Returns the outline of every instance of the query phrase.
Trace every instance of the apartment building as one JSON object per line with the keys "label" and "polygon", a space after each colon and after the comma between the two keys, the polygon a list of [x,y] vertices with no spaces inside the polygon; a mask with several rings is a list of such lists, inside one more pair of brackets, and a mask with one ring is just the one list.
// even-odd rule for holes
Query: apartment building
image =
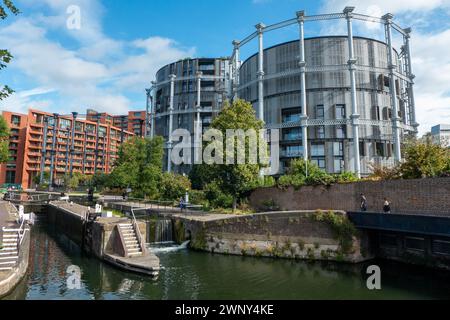
{"label": "apartment building", "polygon": [[146,111],[129,111],[127,115],[113,115],[106,113],[101,113],[96,111],[92,109],[88,109],[86,115],[87,120],[104,124],[108,124],[123,130],[126,131],[132,132],[134,135],[144,137],[145,135],[145,131]]}
{"label": "apartment building", "polygon": [[75,113],[71,115],[60,115],[48,113],[42,111],[30,109],[27,115],[3,110],[2,114],[10,127],[11,132],[9,149],[11,157],[9,162],[0,166],[0,184],[7,183],[21,184],[23,188],[31,188],[35,186],[34,178],[44,171],[48,171],[52,182],[58,184],[66,174],[77,172],[87,175],[92,175],[96,173],[108,173],[112,170],[114,163],[118,156],[119,145],[135,134],[113,126],[111,122],[106,121],[103,123],[81,118]]}

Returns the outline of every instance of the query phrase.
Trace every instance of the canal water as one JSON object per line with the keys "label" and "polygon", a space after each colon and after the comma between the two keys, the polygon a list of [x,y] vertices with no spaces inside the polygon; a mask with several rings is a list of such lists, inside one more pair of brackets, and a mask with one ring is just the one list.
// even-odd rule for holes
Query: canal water
{"label": "canal water", "polygon": [[[179,248],[173,246],[158,248],[157,252],[164,268],[158,278],[154,279],[122,271],[83,254],[80,249],[66,238],[43,226],[35,226],[32,231],[30,265],[28,275],[7,299],[75,299],[79,300],[106,299],[274,299],[435,299],[450,298],[450,274],[444,272],[412,267],[389,262],[374,261],[368,264],[356,265],[329,263],[313,263],[274,259],[216,255],[191,251],[186,248],[186,244]],[[366,288],[366,267],[374,262],[382,268],[381,291],[371,291]],[[67,289],[67,268],[73,265],[79,266],[82,272],[80,289]]]}

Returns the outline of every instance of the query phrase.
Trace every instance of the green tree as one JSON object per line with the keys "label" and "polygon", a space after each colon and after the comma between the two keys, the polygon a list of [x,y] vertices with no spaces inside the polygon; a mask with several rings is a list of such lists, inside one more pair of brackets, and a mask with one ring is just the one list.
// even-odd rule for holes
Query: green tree
{"label": "green tree", "polygon": [[9,155],[9,137],[10,131],[7,123],[4,118],[0,115],[0,163],[5,163],[8,161]]}
{"label": "green tree", "polygon": [[400,166],[401,177],[408,179],[434,177],[446,175],[450,175],[450,149],[441,146],[437,144],[432,143],[429,141],[411,140],[405,144],[403,151],[404,153],[404,161]]}
{"label": "green tree", "polygon": [[77,188],[78,188],[79,184],[80,184],[79,175],[74,174],[71,178],[69,174],[66,174],[64,177],[64,185],[67,191],[68,190],[73,190]]}
{"label": "green tree", "polygon": [[[19,14],[20,12],[15,6],[11,0],[2,0],[3,4],[0,3],[0,19],[3,20],[8,17],[8,11],[15,15]],[[4,49],[0,49],[0,70],[6,68],[7,64],[11,61],[13,57],[8,50]],[[14,92],[12,89],[6,85],[0,88],[0,100],[4,99]],[[2,150],[3,148],[1,145],[0,147]]]}
{"label": "green tree", "polygon": [[[236,208],[238,200],[240,200],[244,193],[251,189],[259,178],[259,173],[263,166],[259,160],[256,164],[252,164],[248,161],[250,154],[250,140],[247,136],[244,144],[238,144],[236,140],[233,145],[234,157],[241,154],[245,155],[246,162],[243,164],[226,165],[227,150],[215,150],[217,157],[223,159],[223,164],[212,164],[209,169],[211,170],[211,176],[215,178],[218,185],[222,191],[233,197],[233,212]],[[250,103],[243,100],[236,100],[230,105],[227,101],[220,113],[213,121],[211,127],[220,131],[225,139],[228,129],[238,130],[242,130],[246,131],[252,129],[256,131],[257,144],[264,143],[259,136],[259,132],[263,127],[263,122],[257,119],[255,111]],[[261,149],[267,150],[267,145],[263,145]]]}
{"label": "green tree", "polygon": [[161,179],[159,191],[160,197],[164,200],[178,200],[182,197],[184,197],[186,193],[191,189],[191,183],[188,177],[172,173],[163,173]]}
{"label": "green tree", "polygon": [[162,137],[156,137],[152,139],[146,138],[134,137],[122,145],[119,151],[119,155],[114,168],[108,179],[108,186],[118,188],[126,188],[130,187],[133,191],[133,195],[140,197],[148,197],[153,198],[157,197],[159,192],[158,186],[161,182],[163,154],[163,146],[164,142]]}
{"label": "green tree", "polygon": [[[50,179],[50,171],[44,171],[44,175],[43,176],[44,180],[44,184],[48,184]],[[41,184],[40,183],[40,173],[39,173],[33,178],[33,182],[37,185]]]}

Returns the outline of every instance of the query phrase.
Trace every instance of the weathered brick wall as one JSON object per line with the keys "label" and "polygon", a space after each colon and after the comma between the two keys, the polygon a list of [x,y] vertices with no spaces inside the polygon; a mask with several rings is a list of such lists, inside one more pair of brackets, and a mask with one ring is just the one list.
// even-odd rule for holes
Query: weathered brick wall
{"label": "weathered brick wall", "polygon": [[268,209],[264,204],[269,200],[273,200],[280,210],[304,210],[329,209],[349,211],[359,210],[361,193],[365,193],[368,203],[368,211],[378,212],[382,210],[385,196],[391,203],[392,212],[418,214],[429,214],[450,215],[450,178],[434,178],[430,179],[397,180],[385,181],[369,181],[346,184],[338,184],[330,186],[306,186],[299,189],[289,188],[285,190],[277,188],[262,188],[254,191],[250,197],[250,204],[258,210]]}

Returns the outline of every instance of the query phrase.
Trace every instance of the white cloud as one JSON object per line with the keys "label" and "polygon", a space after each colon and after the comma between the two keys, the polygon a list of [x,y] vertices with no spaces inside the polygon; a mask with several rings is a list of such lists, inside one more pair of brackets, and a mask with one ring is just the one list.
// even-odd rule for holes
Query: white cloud
{"label": "white cloud", "polygon": [[[322,12],[341,12],[345,6],[355,6],[355,12],[377,16],[381,16],[388,12],[394,14],[396,22],[403,27],[412,27],[413,31],[411,38],[412,62],[413,72],[416,76],[415,81],[415,96],[417,120],[420,124],[419,130],[421,134],[430,130],[431,126],[441,123],[450,123],[450,56],[446,54],[450,47],[450,0],[399,0],[395,1],[389,0],[374,1],[370,0],[331,0],[323,3]],[[355,23],[355,35],[371,36],[383,40],[384,30],[375,24]],[[339,32],[346,35],[345,24],[337,24],[325,25],[321,32],[323,34]],[[393,40],[397,48],[400,44],[400,40],[398,36]],[[433,23],[439,23],[440,30],[435,30]]]}
{"label": "white cloud", "polygon": [[[127,42],[108,37],[102,32],[101,19],[102,7],[98,1],[86,0],[44,0],[51,10],[49,16],[41,15],[23,16],[0,30],[0,42],[13,53],[14,59],[5,73],[19,72],[25,76],[30,84],[40,87],[52,88],[58,100],[43,100],[35,95],[28,95],[29,91],[20,91],[0,103],[0,107],[11,109],[11,106],[23,111],[32,105],[37,108],[45,109],[50,106],[60,113],[67,113],[74,111],[84,113],[87,107],[91,107],[116,114],[125,112],[136,104],[128,97],[133,93],[142,91],[142,106],[145,102],[144,88],[148,86],[153,78],[157,69],[170,62],[195,54],[195,48],[184,48],[172,40],[160,37],[152,37]],[[66,7],[73,4],[81,6],[82,27],[79,31],[65,29]],[[52,37],[52,32],[62,32],[77,42],[63,45]],[[23,2],[31,7],[39,5],[29,0]],[[34,106],[39,102],[41,106]]]}

